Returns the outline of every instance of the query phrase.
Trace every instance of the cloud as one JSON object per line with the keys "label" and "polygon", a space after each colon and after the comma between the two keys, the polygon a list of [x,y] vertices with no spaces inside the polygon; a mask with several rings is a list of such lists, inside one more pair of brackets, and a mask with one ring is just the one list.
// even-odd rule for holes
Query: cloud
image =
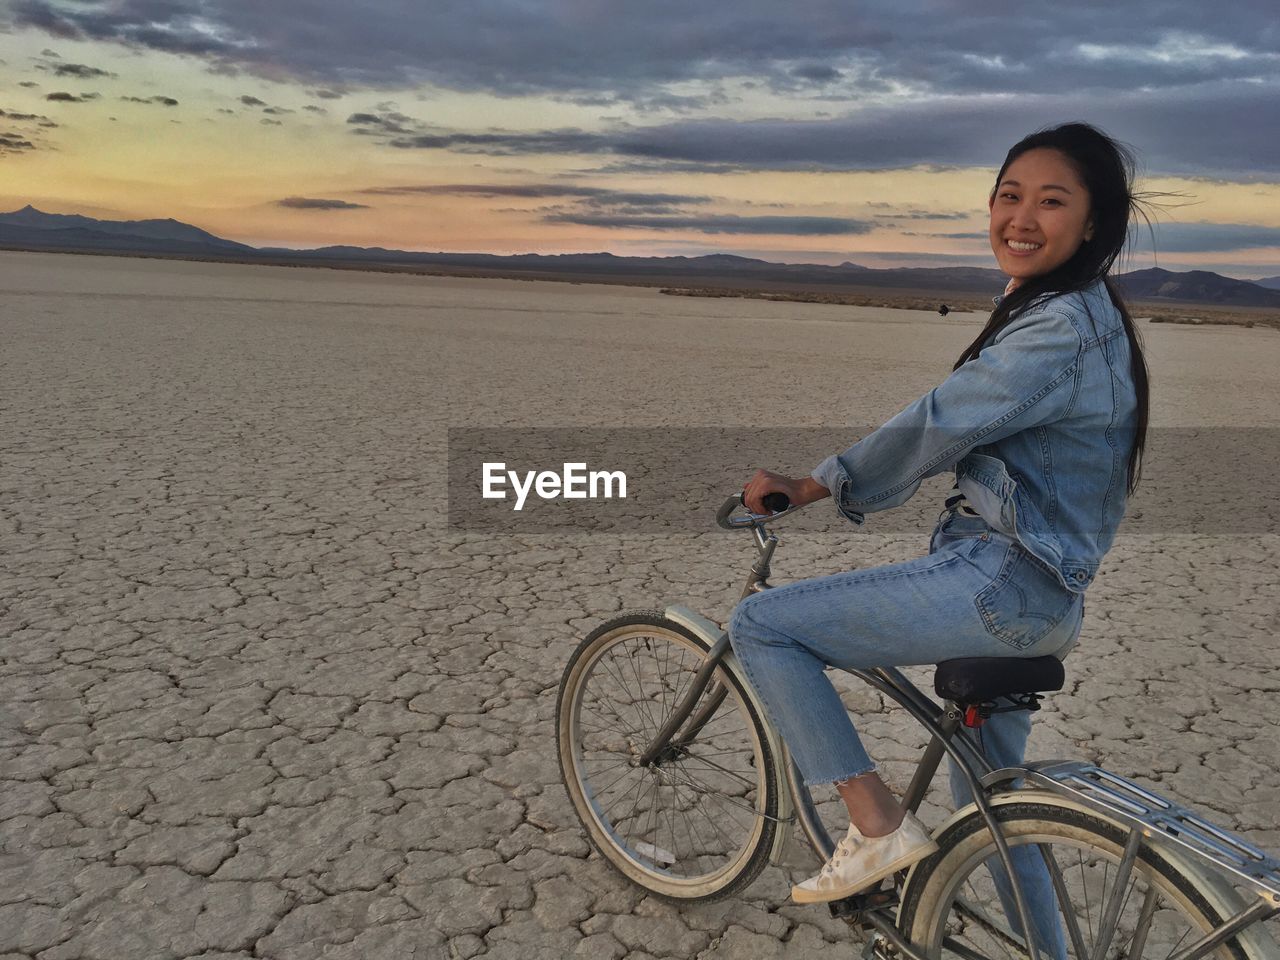
{"label": "cloud", "polygon": [[48,118],[42,115],[9,111],[0,109],[0,117],[20,122],[33,121],[40,121],[52,123]]}
{"label": "cloud", "polygon": [[121,96],[119,100],[130,102],[144,104],[158,104],[171,107],[179,104],[178,100],[171,97],[159,95],[149,97]]}
{"label": "cloud", "polygon": [[38,82],[33,81],[19,81],[18,86],[26,88],[33,88],[41,86]]}
{"label": "cloud", "polygon": [[46,101],[77,103],[89,102],[99,98],[99,94],[95,93],[85,93],[80,95],[76,95],[63,91],[48,93],[45,97]]}
{"label": "cloud", "polygon": [[378,113],[358,112],[350,115],[347,120],[347,124],[357,127],[355,132],[360,135],[380,137],[396,134],[408,134],[421,124],[412,118],[397,112],[388,112]]}
{"label": "cloud", "polygon": [[536,183],[532,184],[439,184],[365,188],[361,193],[376,195],[451,195],[487,198],[577,199],[594,206],[659,207],[706,203],[712,201],[710,196],[628,191],[581,185]]}
{"label": "cloud", "polygon": [[284,208],[302,210],[320,210],[325,211],[359,209],[370,209],[367,205],[340,200],[301,197],[293,196],[276,201],[275,205]]}
{"label": "cloud", "polygon": [[356,122],[356,117],[369,118],[360,122],[378,124],[371,132],[380,135],[390,132],[398,135],[383,138],[391,146],[401,149],[438,149],[464,153],[491,155],[552,154],[589,154],[626,152],[622,142],[614,135],[596,133],[573,128],[530,132],[503,131],[469,132],[438,129],[417,133],[398,124],[391,128],[379,118],[359,113],[347,122]]}
{"label": "cloud", "polygon": [[[1066,11],[1057,0],[1022,0],[1013,15],[998,7],[982,15],[941,15],[937,5],[871,0],[854,5],[834,0],[779,5],[775,0],[739,0],[728,14],[721,5],[655,0],[610,8],[608,16],[569,0],[472,0],[400,6],[395,17],[371,17],[366,8],[336,0],[316,0],[308,10],[325,30],[297,30],[297,5],[209,0],[9,0],[11,25],[70,40],[92,40],[201,58],[214,71],[296,81],[321,99],[340,91],[383,91],[425,87],[502,96],[542,95],[596,107],[627,105],[634,111],[704,117],[627,133],[551,131],[443,131],[399,121],[388,108],[369,109],[379,124],[352,124],[361,137],[395,132],[390,147],[480,153],[579,153],[660,172],[682,169],[878,169],[923,163],[944,166],[993,166],[1006,146],[1031,129],[1069,119],[1091,119],[1139,147],[1155,172],[1231,178],[1280,175],[1274,132],[1280,125],[1280,43],[1272,1],[1240,0],[1229,11],[1197,0],[1164,0],[1157,18],[1143,4],[1111,5],[1089,0]],[[782,118],[752,122],[704,119],[735,98],[733,117],[750,116],[760,90],[791,99],[793,116],[811,116],[816,100],[843,105],[848,115],[812,121]]]}
{"label": "cloud", "polygon": [[8,133],[6,134],[0,134],[0,154],[7,153],[17,153],[35,149],[34,144],[29,140],[22,138],[19,134]]}
{"label": "cloud", "polygon": [[[1007,98],[956,97],[894,106],[873,106],[844,117],[821,120],[691,120],[594,132],[580,129],[463,131],[421,127],[411,130],[399,123],[391,136],[383,125],[368,131],[397,149],[436,149],[468,154],[507,155],[610,155],[661,169],[881,170],[908,167],[955,168],[998,167],[1006,148],[1028,133],[1057,122],[1079,119],[1090,121],[1133,145],[1152,173],[1236,178],[1280,176],[1280,152],[1275,149],[1273,131],[1280,127],[1280,90],[1261,83],[1242,92],[1228,85],[1213,84],[1183,95],[1181,102],[1169,102],[1150,90],[1132,90],[1101,101],[1071,93]],[[378,116],[358,114],[376,125]],[[1195,138],[1185,136],[1186,129],[1197,129]]]}
{"label": "cloud", "polygon": [[[1088,91],[1129,89],[1143,84],[1170,89],[1211,78],[1251,78],[1275,70],[1274,4],[1253,0],[1234,2],[1230,16],[1197,0],[1164,0],[1157,19],[1141,4],[1116,8],[1091,0],[1065,14],[1057,0],[1023,0],[1012,15],[941,15],[936,5],[870,0],[853,6],[834,0],[779,5],[775,0],[739,0],[728,14],[720,5],[657,0],[611,8],[607,15],[566,0],[516,4],[505,0],[473,0],[399,6],[395,16],[371,17],[366,8],[332,0],[319,0],[308,9],[324,31],[296,30],[297,7],[289,4],[247,4],[234,0],[123,0],[12,0],[13,23],[69,39],[90,39],[203,57],[219,69],[251,72],[276,79],[286,75],[318,89],[407,86],[427,82],[444,88],[507,95],[533,93],[641,98],[662,92],[698,95],[684,87],[733,77],[757,82],[860,83],[927,93],[1009,92]],[[1105,11],[1107,27],[1102,44],[1092,16]]]}
{"label": "cloud", "polygon": [[329,111],[325,108],[317,105],[309,104],[304,106],[301,108],[305,111],[321,115],[327,115]]}
{"label": "cloud", "polygon": [[41,67],[41,69],[51,69],[55,76],[62,77],[73,77],[81,79],[108,78],[115,78],[116,74],[100,69],[81,64],[67,63],[61,63],[48,67]]}
{"label": "cloud", "polygon": [[342,98],[344,95],[343,93],[335,90],[323,88],[319,88],[309,91],[309,94],[317,98],[333,100]]}
{"label": "cloud", "polygon": [[264,108],[262,112],[265,114],[274,115],[284,115],[291,114],[295,112],[293,109],[276,106],[269,106]]}
{"label": "cloud", "polygon": [[561,95],[558,99],[581,106],[618,107],[625,105],[642,114],[656,113],[691,114],[706,111],[714,107],[730,104],[733,100],[723,89],[715,88],[699,94],[677,93],[662,89],[651,92],[634,91],[625,95],[592,93],[572,95]]}
{"label": "cloud", "polygon": [[284,126],[282,121],[269,118],[262,118],[259,122],[263,125],[267,125]]}
{"label": "cloud", "polygon": [[252,95],[243,95],[238,98],[239,102],[246,106],[266,106],[266,102]]}
{"label": "cloud", "polygon": [[560,213],[543,216],[544,222],[573,224],[602,228],[692,231],[710,234],[740,234],[818,236],[858,235],[870,232],[875,226],[864,221],[840,218],[801,216],[748,216],[726,215],[694,216],[661,216],[572,213]]}
{"label": "cloud", "polygon": [[740,174],[749,172],[749,168],[733,163],[712,163],[688,161],[637,159],[611,161],[599,166],[581,169],[573,172],[592,175],[628,175],[632,174],[655,175],[678,173],[690,173],[723,175]]}
{"label": "cloud", "polygon": [[[912,209],[901,212],[895,213],[879,213],[873,215],[878,219],[905,220],[965,220],[974,216],[974,211],[942,211],[938,212],[916,209]],[[891,207],[890,204],[873,203],[868,205],[877,208]]]}
{"label": "cloud", "polygon": [[[1243,224],[1198,222],[1180,223],[1165,222],[1154,224],[1155,242],[1154,249],[1156,253],[1203,253],[1265,248],[1280,248],[1280,228]],[[1131,242],[1137,251],[1152,250],[1151,236],[1144,226],[1136,230]]]}
{"label": "cloud", "polygon": [[840,79],[842,75],[841,71],[824,64],[804,64],[793,67],[790,71],[790,76],[800,79],[821,83],[827,83]]}

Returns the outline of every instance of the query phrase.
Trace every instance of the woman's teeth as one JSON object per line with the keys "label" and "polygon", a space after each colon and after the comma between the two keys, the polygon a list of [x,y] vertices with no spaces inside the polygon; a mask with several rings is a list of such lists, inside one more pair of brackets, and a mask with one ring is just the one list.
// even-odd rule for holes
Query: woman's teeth
{"label": "woman's teeth", "polygon": [[1013,250],[1021,252],[1029,252],[1040,248],[1043,244],[1016,241],[1007,239],[1006,243]]}

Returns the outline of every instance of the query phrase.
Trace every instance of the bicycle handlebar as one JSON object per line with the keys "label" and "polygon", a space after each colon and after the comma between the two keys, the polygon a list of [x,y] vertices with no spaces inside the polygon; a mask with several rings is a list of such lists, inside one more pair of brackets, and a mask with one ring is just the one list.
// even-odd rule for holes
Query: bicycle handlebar
{"label": "bicycle handlebar", "polygon": [[761,525],[800,508],[792,505],[787,495],[781,492],[771,492],[763,497],[764,506],[773,512],[769,514],[759,514],[749,513],[745,516],[735,517],[730,516],[739,508],[745,506],[742,494],[737,494],[726,499],[717,512],[716,523],[724,529],[740,529]]}

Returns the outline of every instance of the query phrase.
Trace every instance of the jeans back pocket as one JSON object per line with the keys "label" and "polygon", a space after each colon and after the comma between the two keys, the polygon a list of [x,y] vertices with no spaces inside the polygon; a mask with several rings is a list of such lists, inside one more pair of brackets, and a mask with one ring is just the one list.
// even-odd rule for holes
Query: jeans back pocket
{"label": "jeans back pocket", "polygon": [[1076,595],[1067,591],[1048,568],[1016,544],[1009,543],[1001,567],[995,579],[976,596],[975,604],[989,632],[1002,641],[1019,650],[1028,648],[1058,626],[1070,611]]}

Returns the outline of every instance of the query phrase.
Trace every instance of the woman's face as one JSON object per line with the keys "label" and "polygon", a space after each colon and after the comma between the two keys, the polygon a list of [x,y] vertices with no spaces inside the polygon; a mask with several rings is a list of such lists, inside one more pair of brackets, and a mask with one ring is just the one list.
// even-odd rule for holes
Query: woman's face
{"label": "woman's face", "polygon": [[1051,148],[1038,148],[1025,152],[1010,164],[990,201],[990,242],[1001,270],[1013,279],[1013,285],[1047,272],[1066,262],[1084,242],[1092,238],[1091,199],[1088,191],[1064,155]]}

